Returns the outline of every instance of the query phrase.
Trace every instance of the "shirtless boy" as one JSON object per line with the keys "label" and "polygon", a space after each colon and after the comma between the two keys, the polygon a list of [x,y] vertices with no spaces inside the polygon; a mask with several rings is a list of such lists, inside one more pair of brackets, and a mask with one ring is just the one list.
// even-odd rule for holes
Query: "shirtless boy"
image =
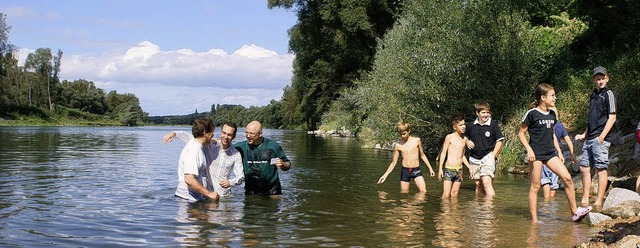
{"label": "shirtless boy", "polygon": [[393,159],[383,176],[381,176],[377,183],[380,184],[384,183],[387,177],[392,171],[396,164],[399,156],[402,155],[402,168],[400,180],[401,192],[404,193],[409,193],[410,180],[413,179],[420,192],[426,192],[426,185],[419,167],[420,163],[419,159],[422,159],[429,169],[431,178],[436,175],[430,164],[423,150],[420,138],[409,136],[410,128],[409,124],[403,121],[399,121],[396,125],[397,130],[401,138],[400,142],[395,145]]}
{"label": "shirtless boy", "polygon": [[[443,191],[442,198],[457,197],[461,183],[463,179],[462,166],[463,162],[471,172],[471,168],[465,156],[464,157],[466,141],[464,134],[466,128],[464,118],[460,116],[454,116],[452,119],[452,126],[454,132],[446,136],[443,145],[439,158],[439,167],[438,178],[441,182],[444,178],[443,185]],[[446,159],[446,164],[443,168]]]}

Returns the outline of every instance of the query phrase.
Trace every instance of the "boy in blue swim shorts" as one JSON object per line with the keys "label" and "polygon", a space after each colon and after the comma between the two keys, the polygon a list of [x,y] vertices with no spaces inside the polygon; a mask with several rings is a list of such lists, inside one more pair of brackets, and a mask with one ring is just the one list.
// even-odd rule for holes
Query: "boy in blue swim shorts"
{"label": "boy in blue swim shorts", "polygon": [[423,150],[420,138],[410,136],[410,125],[402,120],[396,124],[396,128],[401,139],[394,147],[393,159],[387,170],[379,179],[377,184],[382,184],[393,170],[400,155],[402,155],[402,167],[400,184],[402,193],[409,193],[410,180],[413,179],[420,192],[426,192],[426,184],[419,167],[420,163],[420,159],[422,159],[429,169],[431,177],[436,176]]}

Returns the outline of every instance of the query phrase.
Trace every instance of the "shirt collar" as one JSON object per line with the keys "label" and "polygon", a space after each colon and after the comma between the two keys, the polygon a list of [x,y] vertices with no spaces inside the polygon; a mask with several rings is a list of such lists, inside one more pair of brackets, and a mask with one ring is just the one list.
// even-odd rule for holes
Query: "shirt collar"
{"label": "shirt collar", "polygon": [[483,125],[490,126],[491,120],[491,118],[487,118],[489,119],[485,122],[486,123],[480,124],[479,119],[480,118],[476,118],[476,119],[473,124],[476,125],[477,123],[477,125],[481,125],[481,126]]}
{"label": "shirt collar", "polygon": [[593,93],[596,94],[601,94],[609,90],[608,87],[608,86],[603,87],[605,88],[599,89],[595,88]]}

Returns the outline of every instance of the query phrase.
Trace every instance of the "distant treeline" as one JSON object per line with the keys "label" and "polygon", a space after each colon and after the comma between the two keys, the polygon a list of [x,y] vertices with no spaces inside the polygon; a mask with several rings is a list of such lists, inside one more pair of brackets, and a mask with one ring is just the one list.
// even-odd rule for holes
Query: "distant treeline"
{"label": "distant treeline", "polygon": [[19,66],[17,58],[17,48],[8,41],[10,27],[5,23],[6,16],[0,12],[0,117],[7,119],[14,119],[24,116],[36,116],[46,119],[57,117],[89,121],[105,122],[114,124],[131,126],[142,125],[147,121],[147,115],[140,106],[138,98],[133,94],[118,94],[115,90],[107,93],[102,89],[96,87],[93,82],[81,79],[70,81],[60,81],[59,74],[63,52],[59,49],[54,55],[50,48],[38,48],[34,53],[28,54],[24,66]]}
{"label": "distant treeline", "polygon": [[243,127],[251,121],[255,120],[259,120],[265,128],[283,128],[282,118],[278,118],[281,104],[273,99],[269,105],[262,107],[257,107],[253,106],[248,108],[240,105],[216,104],[212,105],[210,111],[198,113],[197,109],[194,113],[186,115],[160,116],[152,116],[148,118],[149,122],[156,124],[169,125],[191,125],[196,118],[209,118],[215,121],[216,126],[220,126],[224,121],[231,121],[236,123],[239,127]]}

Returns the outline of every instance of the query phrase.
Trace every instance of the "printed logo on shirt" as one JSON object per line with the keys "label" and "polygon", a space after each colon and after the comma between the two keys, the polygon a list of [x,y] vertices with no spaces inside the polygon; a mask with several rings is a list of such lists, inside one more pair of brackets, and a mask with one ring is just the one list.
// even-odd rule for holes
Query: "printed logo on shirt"
{"label": "printed logo on shirt", "polygon": [[552,127],[555,121],[553,120],[539,120],[539,124],[542,125],[546,125],[546,128],[551,128],[551,125]]}
{"label": "printed logo on shirt", "polygon": [[252,164],[256,163],[255,164],[267,163],[270,161],[262,160],[248,160],[247,162],[248,164]]}
{"label": "printed logo on shirt", "polygon": [[486,131],[485,134],[486,137],[490,137],[490,134],[492,134],[488,131]]}

